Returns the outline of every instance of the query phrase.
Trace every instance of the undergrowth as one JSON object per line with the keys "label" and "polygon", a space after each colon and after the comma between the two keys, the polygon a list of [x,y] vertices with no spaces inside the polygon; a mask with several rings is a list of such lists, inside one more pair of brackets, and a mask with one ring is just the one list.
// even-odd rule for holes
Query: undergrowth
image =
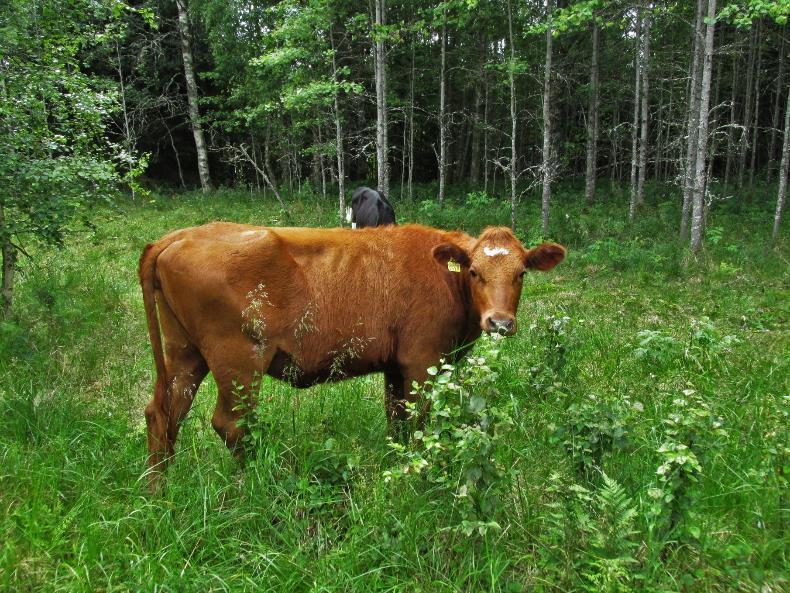
{"label": "undergrowth", "polygon": [[[22,264],[12,319],[0,322],[0,589],[11,591],[756,591],[786,591],[788,417],[787,256],[784,244],[769,249],[770,206],[731,200],[714,204],[709,214],[706,250],[695,260],[675,238],[679,208],[664,188],[654,188],[635,225],[626,224],[624,193],[616,188],[585,211],[573,187],[558,187],[550,237],[569,246],[569,258],[552,273],[527,276],[518,316],[519,332],[512,338],[478,344],[464,363],[438,365],[418,393],[432,405],[408,445],[388,442],[379,375],[299,391],[265,377],[247,416],[249,458],[240,468],[210,427],[217,387],[207,378],[182,429],[165,491],[155,498],[146,494],[144,404],[151,396],[153,370],[135,268],[142,245],[172,229],[219,219],[270,225],[332,226],[336,205],[304,195],[283,213],[273,201],[239,191],[153,197],[154,201],[95,212],[95,228]],[[453,187],[444,208],[437,208],[427,187],[417,188],[415,202],[396,202],[399,219],[477,232],[486,224],[508,224],[509,209],[502,196]],[[518,235],[529,245],[540,241],[538,201],[528,194],[520,206]]]}

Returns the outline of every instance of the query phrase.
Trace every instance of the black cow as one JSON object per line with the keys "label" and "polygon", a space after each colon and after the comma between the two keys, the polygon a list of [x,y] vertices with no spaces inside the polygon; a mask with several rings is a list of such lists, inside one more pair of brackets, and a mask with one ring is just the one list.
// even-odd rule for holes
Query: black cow
{"label": "black cow", "polygon": [[355,190],[352,195],[351,207],[347,212],[347,222],[350,222],[354,228],[371,227],[390,224],[396,224],[394,209],[384,196],[375,190],[365,187],[360,187]]}

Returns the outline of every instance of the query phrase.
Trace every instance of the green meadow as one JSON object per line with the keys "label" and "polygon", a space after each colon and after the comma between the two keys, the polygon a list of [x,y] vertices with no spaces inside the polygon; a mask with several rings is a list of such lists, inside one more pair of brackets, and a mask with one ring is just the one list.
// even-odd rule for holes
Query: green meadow
{"label": "green meadow", "polygon": [[[242,468],[210,427],[217,388],[208,376],[181,431],[165,489],[155,496],[146,492],[144,407],[152,393],[154,371],[135,266],[144,245],[170,230],[220,219],[267,225],[332,226],[336,216],[335,202],[307,194],[289,196],[287,214],[270,195],[230,191],[155,196],[92,212],[93,227],[73,233],[61,248],[39,249],[21,262],[12,317],[0,323],[0,590],[15,592],[402,591],[406,592],[483,591],[740,591],[770,593],[788,590],[788,346],[788,254],[786,240],[770,246],[773,191],[716,202],[708,214],[706,248],[696,259],[675,239],[679,216],[674,189],[655,186],[633,226],[626,223],[628,196],[615,188],[584,211],[579,189],[559,187],[555,192],[551,238],[568,246],[568,258],[552,272],[527,276],[518,315],[519,333],[498,343],[498,357],[487,343],[474,348],[492,375],[446,371],[500,417],[496,430],[435,432],[439,453],[426,451],[418,439],[400,448],[388,442],[380,375],[298,390],[266,378],[249,423],[254,454]],[[509,204],[456,188],[444,210],[431,203],[432,188],[425,187],[411,203],[391,195],[399,219],[477,233],[484,225],[509,223]],[[540,241],[539,197],[529,194],[520,206],[517,234],[526,244]],[[446,401],[448,413],[468,429],[468,410]]]}

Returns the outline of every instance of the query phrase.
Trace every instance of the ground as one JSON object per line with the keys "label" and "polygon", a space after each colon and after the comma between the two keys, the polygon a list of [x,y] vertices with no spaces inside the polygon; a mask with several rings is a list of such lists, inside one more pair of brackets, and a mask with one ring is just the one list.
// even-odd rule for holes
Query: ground
{"label": "ground", "polygon": [[[654,188],[635,226],[626,225],[627,196],[605,189],[593,209],[581,211],[581,192],[569,186],[556,194],[551,238],[569,246],[569,257],[553,273],[529,275],[519,311],[519,334],[505,341],[496,368],[497,401],[513,420],[506,437],[495,436],[491,455],[506,473],[495,481],[504,494],[489,515],[500,527],[469,534],[459,527],[455,495],[430,486],[426,476],[384,480],[405,458],[387,442],[381,379],[375,376],[300,391],[266,379],[252,424],[256,455],[241,469],[214,433],[209,420],[217,389],[208,378],[181,432],[166,490],[153,497],[146,492],[144,406],[152,392],[153,366],[136,275],[137,260],[144,244],[172,229],[219,219],[270,225],[332,225],[335,203],[303,192],[285,215],[269,197],[234,191],[152,197],[94,213],[94,228],[77,232],[61,249],[31,250],[34,260],[22,262],[13,318],[0,323],[0,588],[11,591],[710,591],[780,591],[788,588],[787,563],[788,267],[786,245],[770,246],[770,192],[747,203],[736,198],[715,203],[709,214],[706,250],[695,260],[675,238],[678,212],[675,188]],[[484,225],[508,223],[509,205],[477,192],[465,207],[453,201],[439,211],[425,187],[414,204],[393,198],[399,219],[476,232]],[[520,206],[519,235],[530,244],[539,239],[537,198],[527,196]]]}

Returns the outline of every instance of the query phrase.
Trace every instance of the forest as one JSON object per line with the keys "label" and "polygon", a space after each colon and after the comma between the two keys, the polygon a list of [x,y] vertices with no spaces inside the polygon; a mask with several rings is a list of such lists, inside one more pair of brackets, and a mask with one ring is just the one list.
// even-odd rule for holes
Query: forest
{"label": "forest", "polygon": [[[788,589],[788,270],[787,233],[782,224],[790,162],[790,0],[456,0],[428,3],[411,0],[3,0],[0,17],[0,591],[721,591],[776,592]],[[344,227],[352,190],[374,187],[393,205],[399,225],[411,222],[478,235],[487,225],[509,226],[526,247],[553,240],[568,248],[567,259],[549,273],[526,275],[514,337],[481,338],[465,360],[436,366],[416,393],[430,403],[425,426],[404,443],[388,438],[379,374],[301,389],[266,377],[244,416],[246,443],[256,454],[240,465],[215,435],[210,421],[218,384],[207,378],[185,420],[165,489],[152,495],[146,487],[146,407],[156,380],[136,266],[145,245],[175,229],[221,220],[273,227]]]}

